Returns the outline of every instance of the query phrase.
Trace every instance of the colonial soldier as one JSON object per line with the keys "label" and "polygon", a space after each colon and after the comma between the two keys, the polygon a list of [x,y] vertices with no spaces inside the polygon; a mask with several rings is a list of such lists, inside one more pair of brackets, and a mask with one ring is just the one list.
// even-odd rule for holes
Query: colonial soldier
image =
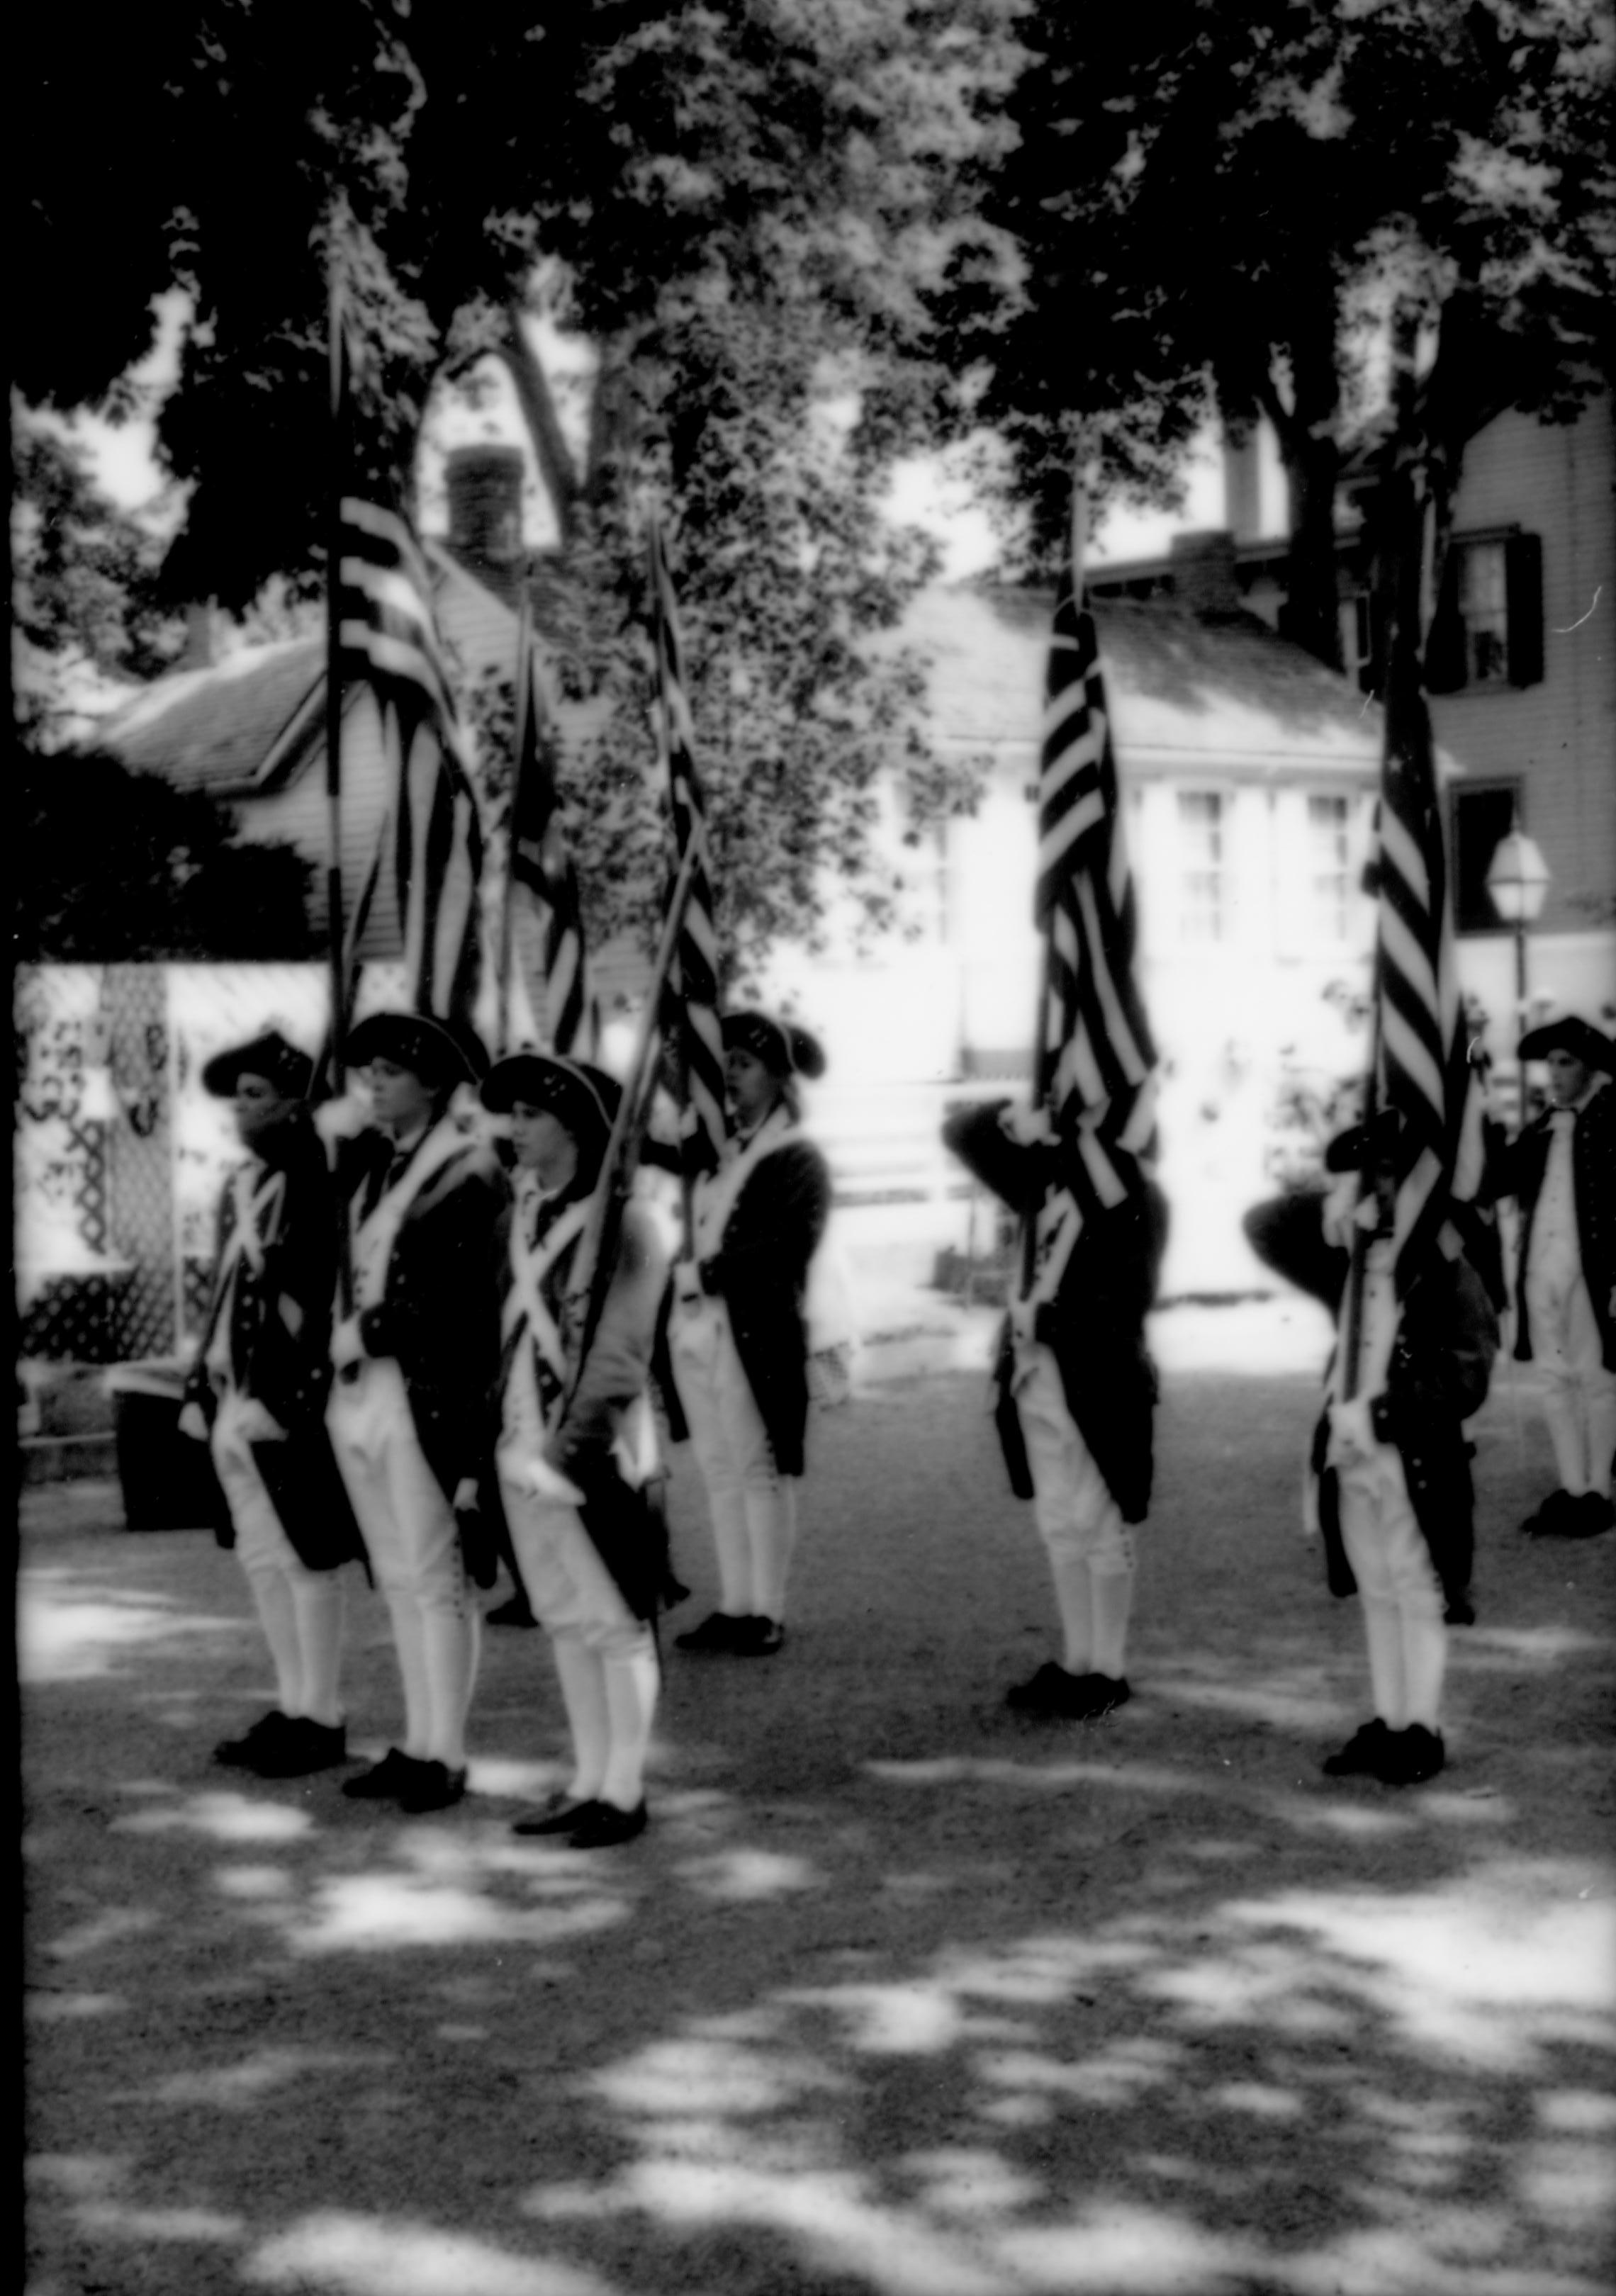
{"label": "colonial soldier", "polygon": [[1063,1636],[1062,1662],[1048,1661],[1007,1693],[1007,1704],[1021,1711],[1080,1719],[1099,1718],[1127,1701],[1126,1648],[1136,1572],[1132,1528],[1145,1520],[1151,1496],[1156,1378],[1144,1334],[1166,1240],[1167,1207],[1159,1189],[1144,1177],[1112,1207],[1095,1202],[1077,1140],[1000,1102],[955,1111],[944,1127],[945,1144],[1015,1213],[1037,1221],[1037,1264],[1007,1316],[998,1358],[998,1427],[1013,1490],[1034,1503],[1035,1517],[1047,1552]]}
{"label": "colonial soldier", "polygon": [[676,1395],[669,1398],[675,1436],[686,1430],[706,1487],[719,1575],[719,1608],[676,1641],[682,1648],[751,1656],[771,1656],[782,1647],[788,1576],[796,1540],[809,1390],[805,1303],[809,1267],[828,1219],[832,1184],[824,1155],[802,1135],[797,1079],[822,1074],[824,1054],[808,1031],[752,1010],[726,1015],[722,1023],[727,1086],[735,1128],[718,1171],[696,1182],[686,1254],[676,1266],[669,1349]]}
{"label": "colonial soldier", "polygon": [[1547,1062],[1551,1105],[1528,1125],[1498,1160],[1495,1193],[1517,1199],[1521,1216],[1517,1274],[1515,1357],[1539,1364],[1543,1399],[1560,1485],[1523,1527],[1532,1535],[1595,1536],[1612,1525],[1612,1457],[1616,1451],[1616,1092],[1609,1083],[1616,1054],[1608,1037],[1579,1018],[1568,1017],[1532,1030],[1519,1042],[1519,1057]]}
{"label": "colonial soldier", "polygon": [[219,1203],[212,1299],[180,1418],[185,1431],[209,1440],[229,1513],[220,1542],[235,1546],[269,1648],[276,1679],[276,1705],[242,1735],[216,1748],[217,1760],[269,1777],[300,1777],[343,1762],[347,1747],[339,1681],[344,1613],[343,1565],[362,1553],[357,1531],[332,1460],[324,1423],[338,1228],[327,1157],[307,1106],[311,1062],[274,1029],[209,1061],[201,1076],[209,1093],[230,1100],[246,1159],[231,1177]]}
{"label": "colonial soldier", "polygon": [[649,1487],[659,1479],[659,1456],[646,1384],[667,1275],[666,1257],[646,1210],[631,1200],[623,1207],[610,1269],[599,1271],[603,1303],[590,1332],[572,1289],[591,1202],[619,1100],[619,1087],[599,1069],[569,1059],[525,1051],[497,1062],[481,1087],[485,1106],[509,1118],[516,1162],[515,1201],[502,1218],[496,1246],[503,1340],[499,1379],[498,1472],[503,1506],[529,1601],[550,1638],[572,1742],[570,1781],[543,1809],[515,1822],[515,1833],[563,1837],[572,1848],[601,1849],[634,1840],[647,1824],[644,1775],[660,1677],[651,1621],[668,1591],[666,1522]]}
{"label": "colonial soldier", "polygon": [[354,1029],[348,1049],[351,1067],[368,1070],[374,1123],[339,1156],[338,1184],[348,1221],[352,1296],[332,1337],[337,1374],[329,1415],[334,1448],[390,1619],[405,1697],[405,1741],[342,1790],[357,1799],[392,1799],[409,1814],[444,1808],[460,1800],[466,1788],[465,1726],[479,1664],[480,1616],[471,1586],[493,1582],[494,1534],[479,1503],[488,1476],[486,1406],[499,1350],[497,1315],[488,1269],[506,1185],[491,1150],[460,1127],[449,1109],[456,1087],[473,1079],[469,1055],[444,1026],[420,1015],[373,1014]]}
{"label": "colonial soldier", "polygon": [[[1392,1242],[1399,1117],[1390,1109],[1330,1144],[1326,1168],[1361,1175],[1347,1218],[1363,1224],[1366,1239],[1357,1329],[1342,1332],[1312,1455],[1331,1591],[1362,1601],[1374,1711],[1370,1720],[1322,1765],[1330,1775],[1366,1775],[1394,1786],[1423,1783],[1441,1771],[1446,1758],[1440,1717],[1447,1658],[1447,1622],[1469,1622],[1473,1496],[1463,1424],[1485,1401],[1499,1329],[1485,1285],[1464,1254],[1431,1246],[1400,1301],[1396,1295]],[[1357,1352],[1356,1377],[1346,1378],[1349,1351]]]}

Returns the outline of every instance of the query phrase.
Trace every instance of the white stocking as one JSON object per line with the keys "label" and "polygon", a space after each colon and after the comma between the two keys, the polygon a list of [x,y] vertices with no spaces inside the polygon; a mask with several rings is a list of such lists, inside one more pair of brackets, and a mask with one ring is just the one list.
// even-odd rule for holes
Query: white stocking
{"label": "white stocking", "polygon": [[1134,1570],[1118,1572],[1092,1572],[1092,1585],[1094,1671],[1116,1681],[1124,1677],[1126,1644],[1136,1578]]}
{"label": "white stocking", "polygon": [[246,1575],[275,1670],[278,1710],[293,1718],[304,1714],[304,1673],[292,1592],[286,1571],[277,1564],[268,1563],[248,1569]]}
{"label": "white stocking", "polygon": [[1399,1618],[1406,1703],[1405,1722],[1437,1731],[1448,1652],[1448,1636],[1435,1596],[1405,1601]]}
{"label": "white stocking", "polygon": [[719,1610],[723,1614],[736,1618],[749,1615],[751,1608],[751,1553],[747,1527],[746,1500],[739,1488],[726,1486],[715,1490],[710,1484],[709,1495],[711,1528],[719,1578]]}
{"label": "white stocking", "polygon": [[428,1759],[431,1751],[431,1698],[426,1655],[424,1620],[421,1604],[412,1594],[384,1590],[398,1657],[405,1700],[405,1737],[402,1751],[415,1759]]}
{"label": "white stocking", "polygon": [[1563,1378],[1552,1376],[1545,1380],[1542,1402],[1554,1456],[1559,1486],[1575,1496],[1589,1488],[1581,1399],[1575,1383]]}
{"label": "white stocking", "polygon": [[597,1799],[627,1811],[637,1808],[644,1796],[644,1775],[660,1678],[655,1652],[647,1636],[628,1651],[608,1652],[603,1661],[604,1695],[610,1720],[610,1754]]}
{"label": "white stocking", "polygon": [[1407,1714],[1402,1621],[1394,1601],[1361,1595],[1364,1621],[1375,1715],[1390,1730],[1400,1730],[1407,1725]]}
{"label": "white stocking", "polygon": [[781,1477],[771,1486],[754,1486],[744,1494],[751,1555],[751,1612],[778,1623],[783,1620],[787,1581],[797,1537],[797,1478]]}
{"label": "white stocking", "polygon": [[574,1770],[568,1792],[570,1798],[580,1802],[600,1798],[611,1744],[611,1722],[608,1702],[604,1665],[599,1654],[570,1632],[552,1636],[552,1649],[571,1736]]}
{"label": "white stocking", "polygon": [[1090,1673],[1094,1666],[1094,1629],[1093,1580],[1087,1558],[1065,1546],[1048,1548],[1049,1562],[1064,1641],[1064,1669],[1072,1676]]}
{"label": "white stocking", "polygon": [[480,1644],[480,1609],[469,1600],[458,1610],[443,1603],[428,1607],[423,1613],[423,1644],[431,1718],[428,1759],[439,1760],[452,1771],[465,1767],[465,1727],[478,1669]]}
{"label": "white stocking", "polygon": [[341,1570],[311,1570],[300,1566],[288,1574],[301,1657],[303,1707],[309,1718],[327,1727],[343,1720],[339,1685],[345,1614],[345,1587]]}

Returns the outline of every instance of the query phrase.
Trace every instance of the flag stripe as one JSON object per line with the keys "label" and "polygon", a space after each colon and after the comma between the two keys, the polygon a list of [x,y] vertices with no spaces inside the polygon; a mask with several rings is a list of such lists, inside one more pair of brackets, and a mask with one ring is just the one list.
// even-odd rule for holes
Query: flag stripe
{"label": "flag stripe", "polygon": [[683,1168],[687,1179],[717,1168],[726,1136],[723,1046],[718,1003],[718,949],[703,801],[694,758],[693,728],[677,602],[655,519],[648,529],[652,634],[660,697],[659,741],[667,775],[677,858],[680,866],[693,851],[696,857],[690,895],[669,972],[665,1029],[675,1049],[682,1085],[681,1139]]}
{"label": "flag stripe", "polygon": [[1057,599],[1048,662],[1039,789],[1039,840],[1033,914],[1045,936],[1047,980],[1035,1091],[1062,1132],[1079,1144],[1073,1196],[1084,1216],[1120,1201],[1144,1185],[1137,1160],[1153,1138],[1154,1050],[1136,978],[1136,912],[1120,817],[1115,763],[1093,618],[1079,603],[1070,560]]}
{"label": "flag stripe", "polygon": [[1403,1295],[1431,1246],[1457,1247],[1449,1216],[1454,1206],[1474,1197],[1479,1183],[1480,1078],[1470,1062],[1455,962],[1448,865],[1429,714],[1412,649],[1398,649],[1389,685],[1380,803],[1377,810],[1376,1100],[1399,1117],[1392,1243],[1396,1288]]}
{"label": "flag stripe", "polygon": [[531,898],[541,922],[543,989],[533,1000],[548,1047],[562,1056],[594,1059],[598,1050],[600,1013],[590,991],[578,881],[566,845],[558,779],[554,722],[537,656],[529,650],[525,661],[526,706],[521,753],[516,763],[510,830],[512,884]]}
{"label": "flag stripe", "polygon": [[483,961],[480,893],[482,858],[481,825],[447,660],[437,636],[428,569],[406,521],[377,505],[349,496],[341,504],[341,537],[337,555],[339,676],[370,686],[376,701],[383,754],[392,788],[392,865],[410,1001],[418,1011],[472,1026]]}

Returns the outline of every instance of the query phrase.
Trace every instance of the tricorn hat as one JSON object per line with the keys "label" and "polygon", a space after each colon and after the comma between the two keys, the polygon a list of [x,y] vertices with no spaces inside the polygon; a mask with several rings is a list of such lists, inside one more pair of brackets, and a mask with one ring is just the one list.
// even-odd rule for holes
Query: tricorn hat
{"label": "tricorn hat", "polygon": [[821,1045],[809,1031],[792,1022],[778,1020],[754,1009],[725,1014],[721,1022],[722,1038],[726,1050],[736,1046],[753,1054],[771,1074],[783,1078],[795,1074],[811,1079],[823,1075],[827,1062]]}
{"label": "tricorn hat", "polygon": [[201,1079],[207,1093],[226,1099],[234,1095],[243,1075],[261,1077],[273,1084],[287,1098],[299,1099],[308,1095],[313,1074],[313,1062],[273,1027],[248,1042],[214,1055],[203,1067]]}
{"label": "tricorn hat", "polygon": [[1325,1169],[1335,1173],[1368,1169],[1394,1153],[1402,1122],[1396,1108],[1382,1107],[1366,1123],[1352,1127],[1336,1135],[1326,1145],[1324,1157]]}
{"label": "tricorn hat", "polygon": [[1587,1021],[1576,1015],[1567,1015],[1536,1027],[1522,1037],[1517,1047],[1518,1057],[1523,1060],[1542,1060],[1554,1051],[1566,1052],[1587,1066],[1610,1071],[1616,1068],[1616,1050],[1610,1039]]}
{"label": "tricorn hat", "polygon": [[620,1084],[598,1067],[563,1056],[524,1049],[496,1062],[480,1088],[483,1105],[495,1114],[509,1115],[517,1102],[550,1111],[576,1139],[583,1162],[597,1162],[605,1151],[621,1098]]}
{"label": "tricorn hat", "polygon": [[361,1069],[380,1057],[414,1073],[426,1087],[436,1092],[476,1080],[488,1064],[480,1045],[437,1020],[422,1014],[390,1011],[374,1013],[357,1024],[348,1039],[345,1056],[349,1066]]}

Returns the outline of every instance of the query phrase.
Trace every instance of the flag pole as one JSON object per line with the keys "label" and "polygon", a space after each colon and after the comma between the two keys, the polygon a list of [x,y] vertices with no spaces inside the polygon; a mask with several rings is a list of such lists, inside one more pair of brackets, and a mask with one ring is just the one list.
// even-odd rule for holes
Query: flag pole
{"label": "flag pole", "polygon": [[347,1024],[341,864],[341,741],[340,608],[341,504],[346,475],[347,423],[347,359],[336,219],[328,252],[329,459],[327,500],[325,712],[326,789],[328,827],[327,917],[332,1007],[331,1070],[332,1086],[339,1096],[344,1089]]}
{"label": "flag pole", "polygon": [[501,1057],[509,1050],[511,1022],[511,996],[513,966],[513,867],[516,825],[521,816],[521,783],[528,747],[532,706],[532,609],[529,585],[523,579],[519,611],[513,704],[513,766],[507,817],[498,967],[497,1047]]}
{"label": "flag pole", "polygon": [[573,1299],[585,1300],[573,1390],[579,1381],[601,1316],[615,1257],[616,1235],[633,1179],[654,1097],[660,1025],[668,982],[696,873],[698,852],[693,840],[682,860],[671,893],[642,1019],[635,1058],[620,1099],[574,1264]]}
{"label": "flag pole", "polygon": [[[682,1125],[679,1179],[682,1227],[685,1252],[693,1259],[695,1245],[693,1196],[695,1181],[684,1152],[684,1133]],[[667,677],[662,672],[662,646],[658,644],[658,702],[665,758],[669,767],[670,808],[673,801],[674,726]],[[660,621],[662,612],[662,568],[659,529],[654,511],[647,523],[647,578],[653,614]],[[689,1065],[684,1045],[676,1046],[674,1057],[682,1112],[690,1107]],[[677,939],[669,945],[669,964],[657,969],[658,995],[666,992],[677,956]],[[685,859],[687,864],[695,854],[702,831],[693,827]],[[690,884],[686,882],[677,905],[681,916],[688,899]],[[654,1021],[658,1007],[648,1003],[645,1013]],[[689,879],[694,873],[682,865],[681,875]],[[674,900],[670,895],[669,915],[674,914]]]}
{"label": "flag pole", "polygon": [[[1421,491],[1403,470],[1395,480],[1393,586],[1386,675],[1380,785],[1377,810],[1376,911],[1385,900],[1383,859],[1390,767],[1395,744],[1407,738],[1407,728],[1421,699],[1428,527],[1422,509],[1418,537],[1410,550],[1414,508],[1421,504]],[[1358,1390],[1367,1252],[1372,1231],[1354,1217],[1342,1333],[1342,1398],[1353,1400]],[[1371,1041],[1362,1120],[1366,1157],[1378,1110],[1377,1096],[1383,1055],[1386,952],[1382,923],[1378,914],[1371,984]],[[1406,354],[1400,360],[1397,386],[1399,409],[1406,421],[1413,404],[1412,358]],[[1374,1172],[1361,1160],[1358,1210],[1362,1210],[1366,1179],[1374,1186]]]}

